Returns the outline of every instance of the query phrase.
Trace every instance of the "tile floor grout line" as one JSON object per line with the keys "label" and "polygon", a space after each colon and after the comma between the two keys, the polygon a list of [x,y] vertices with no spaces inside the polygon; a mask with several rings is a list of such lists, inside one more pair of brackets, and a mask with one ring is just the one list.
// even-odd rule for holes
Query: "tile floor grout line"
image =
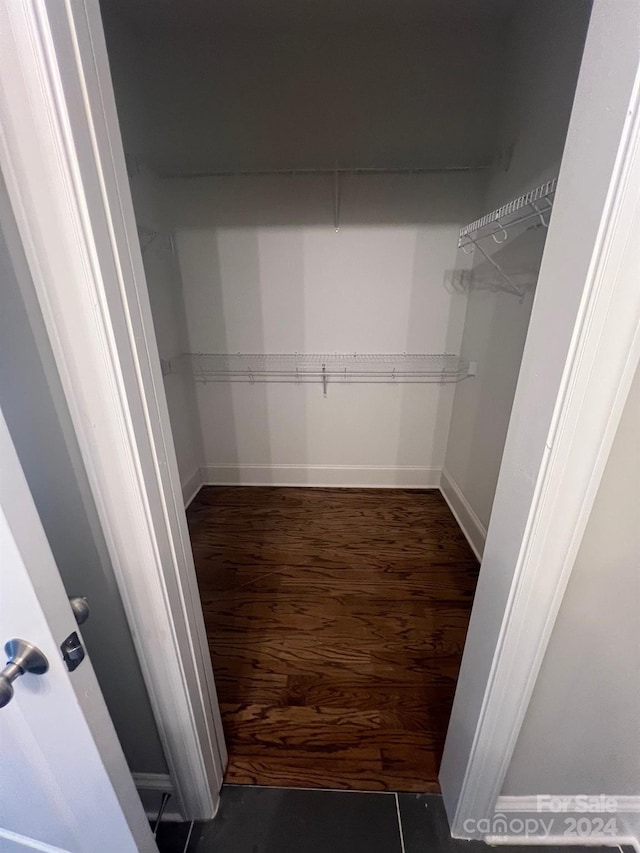
{"label": "tile floor grout line", "polygon": [[[228,787],[237,787],[260,788],[268,790],[317,791],[324,792],[368,794],[381,795],[388,795],[395,796],[397,792],[386,790],[364,790],[352,788],[334,788],[312,787],[304,787],[296,786],[255,784],[235,782],[225,782],[224,785]],[[405,792],[401,793],[412,793],[411,791]]]}
{"label": "tile floor grout line", "polygon": [[401,816],[399,806],[399,800],[398,793],[394,791],[396,806],[398,825],[399,832],[400,836],[401,846],[401,853],[406,853],[405,848],[403,833]]}
{"label": "tile floor grout line", "polygon": [[193,829],[194,824],[194,820],[192,820],[190,824],[189,830],[187,836],[184,848],[183,849],[183,853],[188,853],[188,850]]}

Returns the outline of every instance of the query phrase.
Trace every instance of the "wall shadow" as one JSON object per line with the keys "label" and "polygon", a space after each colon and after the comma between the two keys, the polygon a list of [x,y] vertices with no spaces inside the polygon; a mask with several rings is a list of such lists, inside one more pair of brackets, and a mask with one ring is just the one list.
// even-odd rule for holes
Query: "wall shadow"
{"label": "wall shadow", "polygon": [[489,262],[476,252],[473,263],[460,280],[468,297],[461,351],[463,358],[477,362],[477,376],[459,384],[456,389],[451,421],[446,466],[484,526],[488,527],[514,397],[535,294],[535,287],[546,235],[546,228],[527,228],[514,236],[503,246],[491,245],[491,240],[483,241],[492,256],[521,290],[521,295],[508,292],[503,281]]}
{"label": "wall shadow", "polygon": [[[484,180],[484,174],[349,176],[340,181],[340,232],[334,233],[334,181],[326,176],[238,177],[162,181],[175,234],[184,292],[190,352],[430,352],[457,351],[461,297],[446,291],[441,281],[455,251],[457,228],[474,211]],[[246,482],[291,482],[313,482],[316,475],[305,465],[338,466],[351,456],[364,466],[441,466],[446,429],[447,395],[432,387],[378,388],[382,418],[377,417],[363,390],[322,402],[320,389],[274,384],[248,389],[238,382],[197,387],[207,464],[248,467],[240,472]],[[385,435],[372,443],[370,454],[351,427],[368,411]],[[361,432],[372,436],[369,419]],[[402,285],[397,284],[397,269],[402,269]],[[417,434],[416,417],[424,428]],[[396,416],[395,427],[385,422]],[[384,460],[377,452],[384,444]]]}
{"label": "wall shadow", "polygon": [[[467,299],[466,295],[449,291],[445,286],[441,273],[455,257],[459,220],[417,231],[413,264],[413,277],[408,318],[406,351],[410,352],[445,353],[459,354],[460,350]],[[397,462],[399,466],[425,466],[438,471],[444,464],[455,384],[449,383],[402,385]],[[428,484],[438,481],[437,474],[424,473]],[[459,210],[458,217],[464,216],[465,210]]]}
{"label": "wall shadow", "polygon": [[5,418],[40,519],[68,596],[87,596],[92,616],[82,627],[82,634],[130,770],[139,773],[167,773],[166,763],[100,521],[31,276],[3,182],[0,177],[0,280],[2,284],[2,309],[0,313],[0,408]]}

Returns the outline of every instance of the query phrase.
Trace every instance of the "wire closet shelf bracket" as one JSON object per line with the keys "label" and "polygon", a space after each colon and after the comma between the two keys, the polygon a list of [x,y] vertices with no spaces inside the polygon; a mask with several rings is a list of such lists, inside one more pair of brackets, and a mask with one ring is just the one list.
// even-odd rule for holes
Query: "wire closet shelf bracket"
{"label": "wire closet shelf bracket", "polygon": [[504,284],[504,289],[519,296],[523,296],[522,290],[483,246],[481,242],[490,237],[494,243],[500,245],[509,238],[509,230],[521,225],[529,223],[548,228],[557,184],[557,177],[534,189],[461,228],[459,233],[458,248],[468,255],[477,249],[483,257],[494,269]]}
{"label": "wire closet shelf bracket", "polygon": [[188,353],[178,358],[181,367],[172,359],[171,373],[185,368],[197,381],[203,383],[232,381],[254,383],[258,382],[321,383],[325,397],[329,383],[448,383],[457,382],[472,374],[470,363],[454,354],[302,354]]}

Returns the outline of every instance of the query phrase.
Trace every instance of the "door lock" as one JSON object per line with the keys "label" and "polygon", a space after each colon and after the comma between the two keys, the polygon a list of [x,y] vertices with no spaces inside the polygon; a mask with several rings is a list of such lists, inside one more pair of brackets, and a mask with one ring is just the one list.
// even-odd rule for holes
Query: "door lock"
{"label": "door lock", "polygon": [[78,667],[85,657],[85,651],[77,633],[73,631],[63,642],[60,647],[65,662],[69,671],[72,672]]}

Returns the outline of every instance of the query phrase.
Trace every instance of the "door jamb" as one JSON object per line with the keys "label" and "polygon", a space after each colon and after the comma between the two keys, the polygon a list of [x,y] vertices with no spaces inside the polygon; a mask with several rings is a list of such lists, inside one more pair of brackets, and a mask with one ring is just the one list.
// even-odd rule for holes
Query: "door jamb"
{"label": "door jamb", "polygon": [[215,815],[227,757],[195,573],[143,267],[121,141],[98,3],[93,0],[39,2],[28,0],[1,6],[0,97],[0,162],[83,457],[165,753],[178,808],[185,819],[210,819]]}

